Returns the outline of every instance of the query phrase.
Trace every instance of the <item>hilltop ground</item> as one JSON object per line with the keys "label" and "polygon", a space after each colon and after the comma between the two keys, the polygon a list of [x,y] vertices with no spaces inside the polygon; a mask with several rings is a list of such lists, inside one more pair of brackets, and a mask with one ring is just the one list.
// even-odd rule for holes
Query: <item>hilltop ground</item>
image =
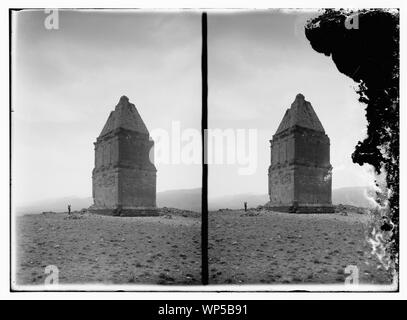
{"label": "hilltop ground", "polygon": [[[184,211],[162,210],[162,215],[157,217],[111,217],[76,213],[72,215],[51,213],[21,216],[16,218],[17,252],[16,274],[17,284],[44,284],[44,270],[47,265],[58,266],[60,284],[102,283],[107,284],[200,284],[201,259],[200,234],[200,215]],[[367,224],[370,218],[366,213],[356,212],[328,214],[291,214],[252,210],[222,210],[209,213],[209,267],[211,284],[255,284],[308,283],[313,284],[344,283],[346,265],[357,265],[361,283],[379,284],[391,282],[391,275],[381,267],[376,257],[371,255],[371,248],[366,239]]]}
{"label": "hilltop ground", "polygon": [[59,270],[59,283],[64,284],[100,283],[107,284],[200,284],[201,257],[200,236],[200,214],[178,210],[164,209],[161,216],[153,217],[115,217],[76,213],[68,217],[67,213],[49,213],[21,216],[16,218],[17,245],[16,250],[16,276],[17,284],[29,285],[43,284],[45,279],[44,268],[49,265],[56,265]]}
{"label": "hilltop ground", "polygon": [[359,283],[380,284],[391,284],[391,275],[380,266],[376,257],[371,255],[371,248],[366,239],[366,233],[369,216],[362,211],[356,212],[328,214],[292,214],[264,211],[250,210],[246,213],[242,210],[222,210],[209,212],[209,259],[210,283],[217,284],[259,284],[263,283],[274,284],[298,283],[303,284],[343,284],[346,276],[345,269],[348,265],[356,265],[359,269]]}

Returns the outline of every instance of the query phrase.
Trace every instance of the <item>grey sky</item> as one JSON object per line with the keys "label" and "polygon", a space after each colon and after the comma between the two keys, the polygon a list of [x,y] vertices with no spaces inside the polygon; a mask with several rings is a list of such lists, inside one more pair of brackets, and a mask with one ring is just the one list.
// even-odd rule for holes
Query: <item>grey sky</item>
{"label": "grey sky", "polygon": [[[60,11],[59,30],[47,30],[44,26],[45,13],[41,11],[25,11],[15,14],[13,65],[13,192],[17,205],[50,198],[73,196],[87,197],[91,195],[91,173],[94,162],[93,143],[122,94],[127,96],[136,106],[150,132],[158,128],[170,130],[172,121],[179,121],[182,128],[200,129],[201,113],[201,41],[200,14],[196,12],[88,11]],[[338,72],[331,59],[315,52],[305,38],[303,27],[306,20],[316,13],[280,11],[208,13],[209,70],[209,128],[258,128],[257,171],[252,175],[242,176],[238,174],[239,165],[210,165],[209,170],[209,196],[243,193],[267,193],[267,170],[270,158],[269,142],[286,110],[300,91],[311,102],[331,140],[331,162],[334,168],[333,187],[368,185],[372,180],[366,170],[352,163],[350,156],[357,141],[365,135],[364,107],[358,103],[353,81]],[[196,188],[201,186],[201,165],[161,164],[158,168],[157,191],[173,189]]]}
{"label": "grey sky", "polygon": [[[94,162],[93,143],[101,131],[110,113],[118,102],[121,95],[127,95],[136,106],[150,132],[156,128],[170,129],[172,120],[180,121],[182,127],[199,129],[201,118],[201,84],[200,66],[201,44],[200,15],[194,12],[184,13],[103,11],[59,12],[59,30],[47,30],[44,26],[45,12],[41,11],[17,13],[14,34],[15,45],[13,69],[13,185],[14,199],[17,205],[48,198],[72,196],[91,197],[91,173]],[[201,165],[158,165],[157,190],[201,187]]]}
{"label": "grey sky", "polygon": [[364,106],[358,103],[353,82],[344,75],[339,73],[331,59],[316,52],[312,49],[304,34],[304,24],[307,19],[317,13],[310,11],[298,12],[286,10],[238,12],[234,14],[210,13],[208,19],[209,72],[209,124],[211,128],[258,128],[258,160],[256,174],[243,176],[238,174],[239,165],[214,165],[209,168],[209,197],[247,192],[258,193],[267,193],[267,171],[270,160],[269,142],[283,117],[298,93],[304,94],[306,100],[311,102],[331,141],[331,162],[334,168],[333,177],[333,188],[368,185],[372,180],[363,168],[351,162],[351,154],[358,140],[365,136],[366,121],[364,117]]}

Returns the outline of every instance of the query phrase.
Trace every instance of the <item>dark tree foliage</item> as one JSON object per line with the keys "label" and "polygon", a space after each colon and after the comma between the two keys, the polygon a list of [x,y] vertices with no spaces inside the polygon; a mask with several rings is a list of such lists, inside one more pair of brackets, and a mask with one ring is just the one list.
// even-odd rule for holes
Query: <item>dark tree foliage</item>
{"label": "dark tree foliage", "polygon": [[378,174],[385,170],[387,186],[390,191],[388,221],[383,221],[382,230],[392,231],[393,243],[391,253],[394,258],[398,251],[399,201],[399,12],[394,10],[370,9],[355,11],[326,9],[317,17],[309,21],[305,28],[305,34],[313,49],[320,53],[330,56],[340,72],[346,75],[358,83],[359,101],[366,104],[367,136],[364,141],[359,141],[352,156],[353,162],[361,165],[366,163],[372,165]]}

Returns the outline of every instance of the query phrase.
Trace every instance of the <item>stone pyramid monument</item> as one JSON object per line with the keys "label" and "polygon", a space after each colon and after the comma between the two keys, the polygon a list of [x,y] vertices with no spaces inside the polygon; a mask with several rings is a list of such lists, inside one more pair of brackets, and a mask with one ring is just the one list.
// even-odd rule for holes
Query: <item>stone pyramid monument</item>
{"label": "stone pyramid monument", "polygon": [[334,212],[332,204],[332,167],[330,163],[330,141],[310,102],[306,101],[302,94],[298,94],[291,106],[286,112],[276,132],[271,141],[271,162],[268,172],[268,184],[269,202],[265,205],[273,210],[287,212],[301,212],[308,213],[323,212],[327,213]]}
{"label": "stone pyramid monument", "polygon": [[90,208],[91,212],[109,215],[132,216],[157,215],[156,204],[156,169],[151,156],[154,143],[150,138],[148,130],[136,108],[126,96],[122,96],[114,111],[110,113],[107,121],[95,143],[95,165],[92,174],[94,204]]}

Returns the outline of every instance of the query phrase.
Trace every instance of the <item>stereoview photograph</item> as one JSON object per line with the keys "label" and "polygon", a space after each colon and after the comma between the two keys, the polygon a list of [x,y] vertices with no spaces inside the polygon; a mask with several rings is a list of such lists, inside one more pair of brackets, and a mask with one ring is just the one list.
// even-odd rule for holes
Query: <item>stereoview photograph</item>
{"label": "stereoview photograph", "polygon": [[195,285],[201,283],[201,179],[200,144],[196,145],[195,156],[184,159],[177,149],[182,146],[184,137],[178,133],[187,128],[200,136],[200,44],[200,14],[192,12],[143,12],[131,10],[23,10],[12,12],[13,38],[13,168],[14,268],[13,289],[31,286],[38,291],[43,284],[76,285]]}
{"label": "stereoview photograph", "polygon": [[129,290],[240,291],[398,291],[399,276],[399,9],[311,9],[226,10],[54,9],[10,9],[11,29],[11,226],[11,290]]}

